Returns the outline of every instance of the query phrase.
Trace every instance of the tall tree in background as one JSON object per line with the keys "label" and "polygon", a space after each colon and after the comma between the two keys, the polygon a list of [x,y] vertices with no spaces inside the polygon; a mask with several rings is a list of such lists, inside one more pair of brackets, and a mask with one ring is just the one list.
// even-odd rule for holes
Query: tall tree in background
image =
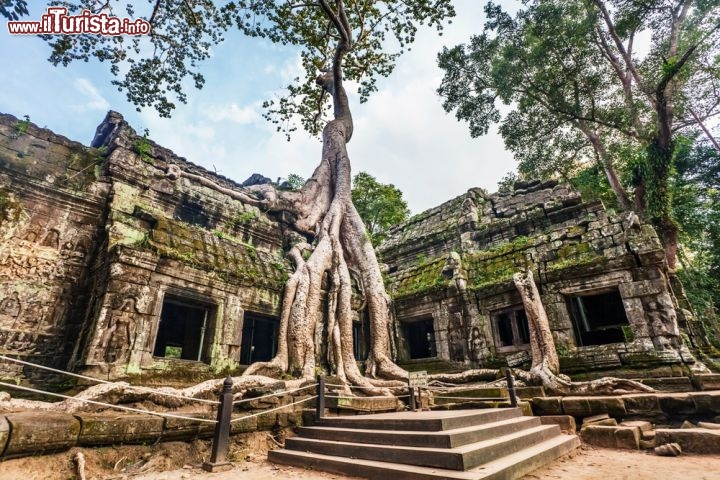
{"label": "tall tree in background", "polygon": [[[223,32],[234,26],[249,36],[262,37],[279,44],[295,46],[299,50],[305,75],[287,87],[287,96],[266,103],[268,117],[287,133],[295,129],[295,120],[312,133],[322,132],[323,145],[320,164],[299,191],[280,191],[273,185],[254,186],[252,191],[231,190],[205,183],[231,196],[270,211],[284,212],[302,235],[288,253],[297,267],[287,283],[283,298],[277,356],[270,362],[252,365],[246,372],[276,375],[287,372],[297,377],[314,378],[316,369],[315,333],[317,324],[327,318],[329,367],[342,381],[360,386],[374,394],[390,380],[406,379],[406,372],[393,363],[390,350],[389,303],[374,250],[361,218],[351,200],[351,168],[345,145],[353,134],[353,123],[345,87],[347,79],[358,83],[361,101],[375,89],[376,78],[390,74],[399,55],[414,38],[418,23],[441,29],[444,18],[455,14],[449,0],[387,0],[370,2],[334,0],[303,1],[247,0],[216,2],[205,0],[153,0],[145,16],[152,26],[148,38],[101,37],[93,35],[46,37],[52,48],[51,62],[66,64],[76,59],[107,61],[118,78],[114,83],[137,105],[154,107],[164,116],[174,108],[173,98],[185,102],[183,80],[190,78],[198,88],[205,83],[197,62],[209,58],[212,45],[221,41]],[[351,274],[355,276],[363,292],[370,319],[371,346],[363,377],[352,354]],[[73,14],[85,9],[106,14],[127,2],[79,0],[62,2]],[[321,300],[323,279],[330,280],[326,307]],[[131,17],[137,14],[131,4],[126,10]],[[176,175],[191,177],[190,173],[178,171]]]}
{"label": "tall tree in background", "polygon": [[[579,163],[594,161],[602,168],[621,209],[635,209],[656,227],[665,247],[668,265],[675,268],[677,243],[677,226],[672,216],[670,179],[677,132],[688,128],[705,127],[705,120],[720,112],[720,77],[718,67],[720,56],[720,2],[684,0],[588,0],[573,2],[538,0],[527,2],[514,18],[493,2],[486,6],[488,21],[482,33],[472,38],[468,44],[441,51],[438,64],[446,71],[439,91],[447,111],[456,111],[457,118],[469,122],[472,136],[485,134],[493,123],[500,123],[500,133],[519,161],[521,173],[545,176],[555,173],[570,177]],[[649,52],[642,56],[637,53],[637,37],[647,33],[651,36]],[[498,109],[498,101],[513,108],[504,118]],[[618,174],[618,166],[632,173],[625,184]]]}
{"label": "tall tree in background", "polygon": [[372,243],[376,247],[386,238],[389,228],[406,220],[410,213],[406,202],[401,191],[392,184],[383,184],[379,182],[371,175],[365,172],[360,172],[353,177],[352,197],[353,203],[364,222]]}

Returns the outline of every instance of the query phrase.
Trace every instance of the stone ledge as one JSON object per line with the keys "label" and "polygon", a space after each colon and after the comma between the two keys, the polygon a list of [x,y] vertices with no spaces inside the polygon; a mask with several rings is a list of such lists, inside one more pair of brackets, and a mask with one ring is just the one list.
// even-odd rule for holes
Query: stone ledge
{"label": "stone ledge", "polygon": [[8,413],[5,417],[10,426],[10,433],[5,452],[2,458],[8,458],[33,454],[38,454],[64,450],[76,445],[80,429],[80,421],[71,414],[45,412]]}
{"label": "stone ledge", "polygon": [[656,429],[656,444],[661,445],[674,442],[679,443],[684,453],[716,454],[720,454],[720,430],[714,430],[702,428],[693,428],[689,429]]}

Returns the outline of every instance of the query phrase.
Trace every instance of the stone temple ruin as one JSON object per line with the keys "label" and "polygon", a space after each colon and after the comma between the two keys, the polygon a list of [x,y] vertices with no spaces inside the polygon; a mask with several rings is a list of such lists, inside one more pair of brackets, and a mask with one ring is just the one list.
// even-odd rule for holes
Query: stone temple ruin
{"label": "stone temple ruin", "polygon": [[[109,379],[136,376],[144,380],[189,384],[221,373],[238,372],[251,362],[269,360],[275,353],[282,290],[291,268],[284,255],[284,239],[292,233],[286,222],[208,186],[211,182],[227,189],[240,189],[244,186],[195,165],[135,133],[117,113],[111,112],[99,127],[90,148],[5,114],[0,117],[0,351],[29,361]],[[527,320],[511,274],[529,269],[534,272],[551,325],[563,373],[591,376],[610,373],[657,383],[670,381],[690,389],[691,372],[701,368],[694,354],[707,346],[703,331],[690,312],[680,285],[667,269],[656,233],[648,225],[634,225],[606,210],[600,202],[586,202],[566,185],[549,182],[516,183],[514,192],[490,194],[475,188],[394,228],[378,252],[386,267],[386,285],[394,300],[394,355],[407,369],[460,370],[477,366],[529,365]],[[24,384],[62,387],[61,378],[13,364],[2,364],[1,378],[20,378]],[[364,359],[370,337],[360,292],[353,297],[356,359]],[[315,341],[322,346],[324,332],[319,330]]]}

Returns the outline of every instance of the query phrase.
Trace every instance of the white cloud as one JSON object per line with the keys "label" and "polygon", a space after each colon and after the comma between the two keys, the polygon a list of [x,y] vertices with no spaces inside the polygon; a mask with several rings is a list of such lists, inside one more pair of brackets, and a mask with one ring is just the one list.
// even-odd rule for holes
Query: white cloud
{"label": "white cloud", "polygon": [[249,124],[257,122],[261,120],[261,116],[258,111],[259,105],[250,105],[241,107],[234,103],[223,106],[207,106],[202,109],[209,121],[216,122],[230,121],[239,124]]}
{"label": "white cloud", "polygon": [[93,85],[91,81],[85,78],[76,78],[73,83],[74,87],[82,94],[86,97],[84,103],[80,105],[76,105],[77,109],[82,110],[99,110],[103,111],[107,110],[110,106],[109,102],[104,98],[97,88]]}

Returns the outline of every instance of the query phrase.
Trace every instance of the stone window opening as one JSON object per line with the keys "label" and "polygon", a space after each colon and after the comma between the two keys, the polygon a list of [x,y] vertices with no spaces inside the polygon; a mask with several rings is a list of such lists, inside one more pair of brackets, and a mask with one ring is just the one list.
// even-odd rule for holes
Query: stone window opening
{"label": "stone window opening", "polygon": [[424,318],[420,319],[403,322],[402,328],[408,348],[408,352],[411,359],[432,358],[437,356],[437,352],[435,336],[434,322],[432,318]]}
{"label": "stone window opening", "polygon": [[240,356],[240,365],[249,365],[256,362],[263,362],[271,360],[277,354],[277,346],[279,322],[277,319],[253,313],[246,312],[244,316]]}
{"label": "stone window opening", "polygon": [[183,298],[167,297],[164,300],[153,353],[155,357],[207,362],[209,362],[209,344],[211,339],[209,333],[211,318],[211,306],[204,304],[196,303]]}
{"label": "stone window opening", "polygon": [[578,295],[569,297],[567,301],[572,320],[575,337],[578,346],[604,345],[614,343],[621,343],[625,341],[623,326],[629,325],[622,299],[617,288],[611,290],[587,295]]}
{"label": "stone window opening", "polygon": [[523,306],[516,306],[510,308],[494,312],[491,316],[493,333],[496,350],[499,352],[522,350],[529,348],[530,338],[529,327],[527,317]]}

